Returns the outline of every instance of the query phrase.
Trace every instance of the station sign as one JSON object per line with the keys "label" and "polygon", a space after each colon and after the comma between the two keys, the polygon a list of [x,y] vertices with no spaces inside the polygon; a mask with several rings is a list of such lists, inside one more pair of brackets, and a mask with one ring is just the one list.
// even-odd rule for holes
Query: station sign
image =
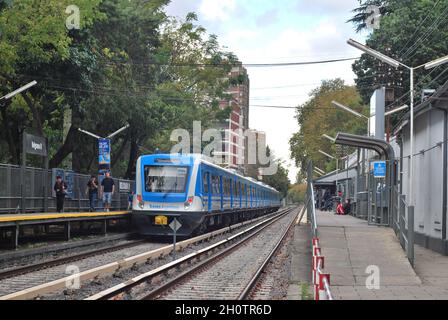
{"label": "station sign", "polygon": [[127,181],[119,181],[119,189],[120,193],[127,193],[131,192],[131,182]]}
{"label": "station sign", "polygon": [[45,157],[47,156],[47,145],[46,140],[44,137],[36,136],[31,134],[25,133],[23,133],[24,146],[26,154],[31,154],[40,156]]}
{"label": "station sign", "polygon": [[373,163],[374,171],[373,169],[374,177],[377,178],[384,178],[386,177],[387,169],[386,161],[378,161]]}

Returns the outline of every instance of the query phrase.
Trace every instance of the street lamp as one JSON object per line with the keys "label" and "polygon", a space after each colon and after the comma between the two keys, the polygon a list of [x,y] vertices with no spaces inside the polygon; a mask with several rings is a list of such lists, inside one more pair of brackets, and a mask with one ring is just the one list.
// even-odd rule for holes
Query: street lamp
{"label": "street lamp", "polygon": [[23,86],[8,94],[2,97],[0,97],[0,102],[8,100],[20,93],[32,87],[37,84],[37,81],[33,81]]}
{"label": "street lamp", "polygon": [[[111,134],[105,138],[102,137],[91,132],[78,128],[78,131],[85,134],[90,136],[98,140],[98,142],[103,141],[101,140],[105,140],[109,141],[107,143],[109,146],[109,161],[108,165],[110,166],[110,140],[117,135],[130,127],[130,124],[127,124],[127,125],[123,127]],[[100,160],[100,165],[102,164],[101,161]],[[107,163],[102,163],[105,164],[107,165]]]}
{"label": "street lamp", "polygon": [[339,164],[339,160],[338,158],[331,155],[321,150],[319,150],[319,154],[320,153],[327,157],[331,159],[336,160],[336,189],[336,193],[337,195],[338,187],[338,180]]}
{"label": "street lamp", "polygon": [[404,64],[379,52],[364,45],[352,39],[348,39],[347,43],[352,46],[384,62],[396,68],[400,66],[404,67],[410,71],[410,180],[409,209],[413,212],[415,207],[414,202],[413,192],[414,162],[414,71],[423,67],[427,70],[439,66],[448,62],[448,56],[446,56],[416,67],[411,67]]}
{"label": "street lamp", "polygon": [[315,169],[314,168],[314,172],[320,176],[323,176],[323,174],[317,170]]}
{"label": "street lamp", "polygon": [[315,167],[315,171],[316,170],[323,175],[325,174],[325,171],[317,167]]}
{"label": "street lamp", "polygon": [[333,143],[335,143],[336,139],[326,134],[324,134],[321,136],[329,140]]}
{"label": "street lamp", "polygon": [[338,102],[334,101],[332,101],[332,104],[336,107],[340,109],[344,110],[360,118],[363,118],[367,120],[368,127],[368,131],[367,136],[370,136],[370,118],[348,107]]}

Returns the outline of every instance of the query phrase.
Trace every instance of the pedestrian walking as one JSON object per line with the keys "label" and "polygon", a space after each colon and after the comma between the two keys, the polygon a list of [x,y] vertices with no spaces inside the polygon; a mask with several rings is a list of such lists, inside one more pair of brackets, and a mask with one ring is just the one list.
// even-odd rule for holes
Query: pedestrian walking
{"label": "pedestrian walking", "polygon": [[86,192],[86,196],[88,193],[89,201],[89,209],[90,213],[95,211],[98,197],[98,181],[97,179],[93,174],[87,184]]}
{"label": "pedestrian walking", "polygon": [[57,176],[56,181],[54,186],[54,190],[56,194],[56,208],[58,213],[62,213],[64,209],[64,205],[65,197],[67,193],[67,186],[65,182],[63,181],[61,176]]}
{"label": "pedestrian walking", "polygon": [[111,207],[112,201],[112,197],[115,191],[115,184],[114,180],[110,177],[110,172],[106,172],[105,177],[101,183],[101,190],[102,198],[106,212],[109,212]]}

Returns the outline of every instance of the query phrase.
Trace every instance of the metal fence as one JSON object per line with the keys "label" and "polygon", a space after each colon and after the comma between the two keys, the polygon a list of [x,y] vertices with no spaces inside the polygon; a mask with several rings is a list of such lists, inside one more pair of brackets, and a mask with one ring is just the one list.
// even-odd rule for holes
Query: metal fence
{"label": "metal fence", "polygon": [[[22,168],[18,166],[6,164],[0,164],[0,213],[20,213],[43,212],[51,212],[56,210],[56,200],[53,194],[53,187],[54,183],[52,170],[47,170],[38,168],[26,167],[24,174],[24,183],[22,187],[20,177]],[[74,173],[73,178],[72,191],[71,195],[66,197],[64,208],[65,212],[76,211],[86,211],[90,208],[88,196],[86,193],[87,183],[90,179],[90,175],[86,175]],[[134,189],[134,182],[130,180],[120,179],[114,178],[116,187],[116,191],[113,196],[112,203],[112,210],[126,210],[128,206],[128,201],[129,193]],[[103,206],[101,199],[97,200],[97,209],[101,209]]]}
{"label": "metal fence", "polygon": [[308,165],[307,194],[306,204],[308,221],[311,223],[312,243],[312,278],[314,289],[314,300],[333,300],[330,285],[330,275],[324,272],[324,262],[325,258],[322,253],[318,236],[318,229],[316,213],[315,197],[313,175],[314,169],[311,160]]}

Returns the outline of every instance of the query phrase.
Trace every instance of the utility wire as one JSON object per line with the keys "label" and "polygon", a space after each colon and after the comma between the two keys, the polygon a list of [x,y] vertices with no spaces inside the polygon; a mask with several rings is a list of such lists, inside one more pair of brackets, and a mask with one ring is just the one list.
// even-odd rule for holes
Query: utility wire
{"label": "utility wire", "polygon": [[413,34],[399,52],[397,56],[401,56],[401,59],[403,59],[403,55],[402,57],[401,55],[405,50],[410,42],[412,41],[414,37],[420,30],[420,29],[430,16],[431,16],[430,13],[433,12],[438,5],[441,1],[442,0],[438,0],[435,4],[432,9],[431,8],[427,14],[426,14],[425,18],[421,20],[421,21],[417,27]]}

